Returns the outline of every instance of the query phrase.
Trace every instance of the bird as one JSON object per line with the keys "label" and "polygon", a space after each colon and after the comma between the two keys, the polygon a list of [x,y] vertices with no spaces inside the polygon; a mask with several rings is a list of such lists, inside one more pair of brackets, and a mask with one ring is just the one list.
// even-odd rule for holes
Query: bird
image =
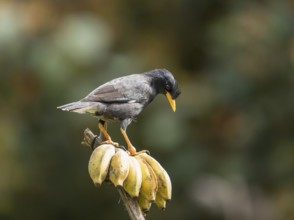
{"label": "bird", "polygon": [[100,130],[100,136],[98,136],[103,138],[103,143],[108,143],[118,147],[118,143],[113,142],[107,131],[107,123],[114,122],[120,122],[120,130],[126,142],[128,153],[133,156],[138,154],[138,153],[128,137],[127,132],[127,128],[131,123],[142,111],[145,107],[151,103],[158,94],[162,94],[165,95],[173,111],[176,111],[176,100],[181,93],[179,86],[172,73],[166,69],[156,69],[141,73],[137,73],[116,78],[103,84],[92,91],[87,96],[76,102],[74,102],[57,107],[59,109],[66,111],[80,113],[82,114],[87,113],[99,119],[98,126]]}

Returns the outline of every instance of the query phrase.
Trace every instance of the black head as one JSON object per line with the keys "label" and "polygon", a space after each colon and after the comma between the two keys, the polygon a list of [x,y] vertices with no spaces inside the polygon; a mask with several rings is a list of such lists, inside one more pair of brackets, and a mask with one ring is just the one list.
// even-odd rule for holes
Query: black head
{"label": "black head", "polygon": [[165,69],[156,69],[146,73],[146,75],[148,75],[152,77],[153,79],[155,89],[157,93],[161,93],[166,95],[169,102],[173,110],[175,111],[176,107],[175,106],[175,100],[181,93],[181,92],[176,81],[173,76],[172,73]]}
{"label": "black head", "polygon": [[174,78],[172,74],[172,73],[165,69],[161,69],[158,71],[160,71],[165,81],[164,84],[164,93],[165,95],[168,91],[169,92],[172,98],[175,99],[181,94],[181,92],[178,86],[178,84],[176,80]]}
{"label": "black head", "polygon": [[146,73],[146,75],[152,76],[154,79],[154,84],[158,94],[159,93],[165,94],[168,92],[169,92],[172,98],[175,99],[181,94],[181,92],[176,81],[173,76],[172,73],[165,69],[156,69]]}

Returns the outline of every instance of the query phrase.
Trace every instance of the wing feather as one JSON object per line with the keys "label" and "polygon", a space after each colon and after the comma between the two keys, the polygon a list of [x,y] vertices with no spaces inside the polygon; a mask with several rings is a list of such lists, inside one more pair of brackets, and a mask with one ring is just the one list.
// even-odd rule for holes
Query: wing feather
{"label": "wing feather", "polygon": [[112,85],[108,83],[109,84],[105,84],[99,87],[93,91],[87,96],[82,100],[84,101],[98,102],[111,103],[123,103],[131,101],[121,92]]}
{"label": "wing feather", "polygon": [[140,103],[145,102],[150,94],[150,87],[147,80],[143,75],[139,74],[134,74],[127,76],[118,78],[110,81],[100,86],[93,91],[87,96],[80,101],[100,102],[107,103],[133,103],[137,102]]}

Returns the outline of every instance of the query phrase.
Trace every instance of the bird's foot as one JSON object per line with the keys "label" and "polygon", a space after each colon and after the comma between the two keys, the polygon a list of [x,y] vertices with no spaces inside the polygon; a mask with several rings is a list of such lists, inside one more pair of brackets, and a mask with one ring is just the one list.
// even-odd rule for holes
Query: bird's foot
{"label": "bird's foot", "polygon": [[146,154],[150,155],[150,151],[148,150],[143,150],[136,152],[136,155],[143,154],[141,153],[146,153]]}
{"label": "bird's foot", "polygon": [[109,140],[106,140],[101,143],[102,144],[110,144],[116,147],[119,147],[119,144],[117,142],[113,142],[110,138]]}
{"label": "bird's foot", "polygon": [[135,147],[134,146],[130,146],[129,145],[128,150],[129,155],[134,156],[144,153],[148,153],[146,154],[150,155],[150,152],[147,150],[142,150],[137,152]]}

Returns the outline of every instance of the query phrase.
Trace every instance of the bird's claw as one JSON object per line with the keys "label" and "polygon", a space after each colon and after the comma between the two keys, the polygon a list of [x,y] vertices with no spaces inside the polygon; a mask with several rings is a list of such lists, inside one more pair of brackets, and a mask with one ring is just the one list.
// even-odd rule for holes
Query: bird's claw
{"label": "bird's claw", "polygon": [[138,152],[136,152],[136,155],[140,154],[145,153],[149,155],[150,155],[150,151],[148,150],[142,150]]}
{"label": "bird's claw", "polygon": [[143,150],[136,152],[138,151],[131,149],[133,150],[128,149],[128,152],[130,156],[135,156],[140,154],[145,153],[149,155],[150,155],[150,152],[147,150]]}

